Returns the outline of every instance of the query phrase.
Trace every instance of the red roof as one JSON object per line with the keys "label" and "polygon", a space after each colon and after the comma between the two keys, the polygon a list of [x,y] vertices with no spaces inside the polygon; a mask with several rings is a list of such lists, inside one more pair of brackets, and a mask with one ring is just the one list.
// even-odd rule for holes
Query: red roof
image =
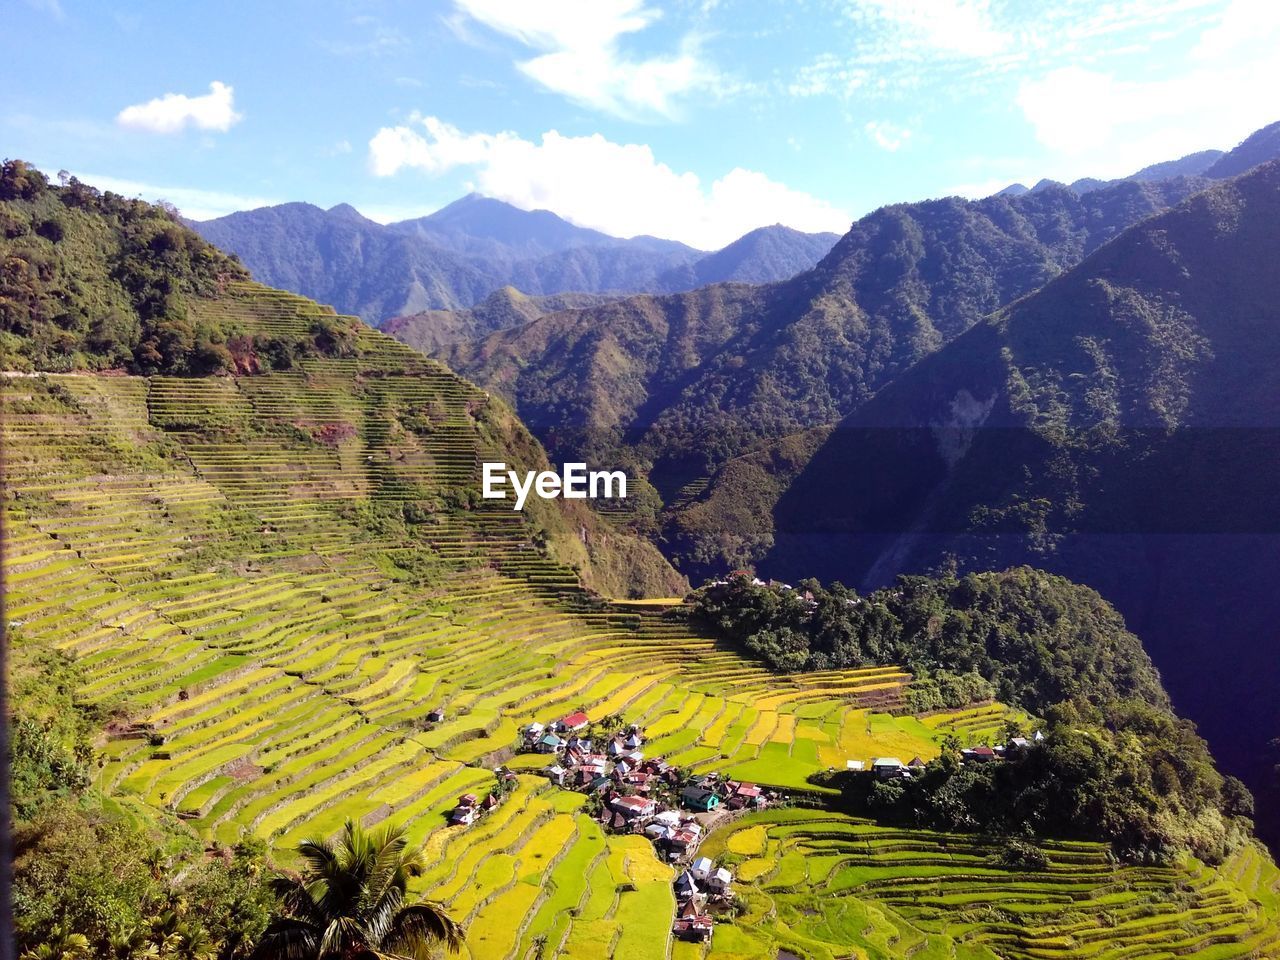
{"label": "red roof", "polygon": [[589,723],[589,717],[583,712],[577,711],[564,717],[560,722],[564,727],[571,728],[583,725]]}
{"label": "red roof", "polygon": [[458,804],[460,806],[472,806],[476,803],[477,799],[476,795],[472,794],[466,794],[459,797]]}
{"label": "red roof", "polygon": [[988,746],[980,746],[975,748],[971,751],[974,755],[985,756],[995,756],[994,750]]}

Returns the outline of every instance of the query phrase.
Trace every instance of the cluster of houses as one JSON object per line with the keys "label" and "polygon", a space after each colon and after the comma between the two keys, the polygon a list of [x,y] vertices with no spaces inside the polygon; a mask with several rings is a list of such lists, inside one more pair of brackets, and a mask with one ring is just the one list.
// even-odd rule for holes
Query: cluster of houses
{"label": "cluster of houses", "polygon": [[[1037,730],[1030,739],[1022,737],[1012,737],[1007,744],[985,745],[961,749],[961,762],[980,764],[1003,760],[1045,740],[1042,732]],[[927,764],[918,756],[904,764],[898,757],[882,757],[871,760],[870,772],[880,779],[910,779],[922,772]],[[868,768],[862,760],[848,760],[847,769],[854,772],[866,772]]]}
{"label": "cluster of houses", "polygon": [[532,723],[523,730],[523,749],[547,754],[552,760],[544,772],[557,785],[600,797],[602,822],[613,832],[642,834],[650,839],[662,860],[686,864],[674,887],[679,907],[672,931],[677,937],[698,941],[709,941],[714,926],[708,907],[733,899],[731,871],[696,853],[708,827],[698,817],[724,810],[734,811],[766,808],[776,797],[768,790],[750,782],[729,779],[715,773],[691,778],[662,759],[645,757],[643,730],[627,725],[601,738],[589,737],[590,718],[579,710],[550,724]]}
{"label": "cluster of houses", "polygon": [[482,801],[475,793],[469,793],[459,796],[453,810],[449,813],[448,821],[450,825],[468,826],[475,822],[478,818],[499,806],[501,802],[501,796],[509,790],[516,780],[516,774],[502,768],[497,768],[498,783],[494,789],[488,792]]}
{"label": "cluster of houses", "polygon": [[696,941],[710,941],[713,931],[713,918],[708,912],[708,903],[729,901],[734,896],[731,887],[733,876],[729,870],[706,857],[696,857],[677,879],[674,885],[678,906],[672,929],[673,935],[681,939]]}

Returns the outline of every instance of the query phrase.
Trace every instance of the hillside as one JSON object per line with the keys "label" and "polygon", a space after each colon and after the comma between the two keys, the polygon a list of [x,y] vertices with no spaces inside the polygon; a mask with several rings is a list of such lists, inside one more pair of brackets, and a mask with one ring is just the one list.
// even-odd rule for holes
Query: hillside
{"label": "hillside", "polygon": [[[704,283],[740,278],[759,282],[779,280],[812,266],[829,250],[835,236],[811,235],[775,226],[756,231],[722,251],[707,254],[676,242],[645,236],[622,239],[577,226],[546,210],[526,211],[497,200],[471,194],[426,217],[381,226],[344,204],[325,210],[306,203],[292,203],[242,212],[190,225],[207,240],[239,256],[258,280],[334,305],[341,313],[356,314],[374,326],[398,316],[432,312],[411,322],[416,326],[441,323],[450,328],[467,326],[433,312],[471,309],[501,287],[511,286],[532,297],[577,293],[616,294],[677,291]],[[440,339],[433,331],[418,338],[425,342]]]}
{"label": "hillside", "polygon": [[1034,290],[1123,229],[1194,191],[1200,182],[1185,179],[1158,184],[1126,183],[1080,196],[1064,188],[973,202],[955,198],[883,208],[857,222],[817,267],[781,284],[758,286],[720,284],[677,295],[626,298],[588,309],[560,312],[476,342],[450,344],[436,352],[449,366],[507,398],[555,457],[579,456],[607,463],[620,442],[633,449],[635,461],[653,461],[655,482],[667,494],[761,441],[839,418],[909,366],[999,306]]}
{"label": "hillside", "polygon": [[[694,627],[679,602],[608,602],[583,587],[677,590],[681,585],[651,552],[580,512],[545,505],[522,514],[477,498],[478,461],[499,457],[528,467],[542,464],[542,450],[501,402],[394,340],[299,297],[242,278],[222,259],[212,291],[189,287],[189,264],[168,240],[144,247],[117,276],[117,198],[30,181],[32,194],[3,202],[9,222],[26,223],[81,195],[52,251],[6,238],[6,263],[42,255],[54,263],[93,226],[98,289],[137,311],[119,281],[142,274],[171,293],[156,317],[206,336],[220,373],[191,376],[200,344],[177,341],[163,372],[123,337],[110,341],[112,370],[6,370],[0,439],[6,452],[4,556],[14,736],[17,930],[24,948],[96,955],[244,955],[277,908],[263,879],[297,863],[298,843],[355,825],[402,824],[425,860],[409,891],[436,900],[467,927],[467,955],[476,960],[613,955],[648,960],[776,956],[783,945],[829,959],[878,938],[885,954],[1026,958],[1028,943],[1066,957],[1095,944],[1136,956],[1236,960],[1267,953],[1278,940],[1274,865],[1247,837],[1246,815],[1193,736],[1166,712],[1158,679],[1115,613],[1082,592],[1026,571],[1007,574],[993,621],[980,618],[994,592],[917,580],[892,649],[959,670],[933,625],[965,619],[994,638],[1036,645],[1045,665],[1059,665],[1044,625],[1019,625],[1040,606],[1049,630],[1086,622],[1079,651],[1138,702],[1115,709],[1143,729],[1045,710],[1046,741],[1027,755],[1055,777],[1083,768],[1116,817],[1089,822],[1089,840],[998,840],[972,831],[900,830],[853,815],[849,785],[829,772],[893,752],[919,759],[933,777],[958,762],[955,745],[995,744],[1042,722],[998,701],[912,705],[942,677],[920,677],[883,657],[799,673],[774,672]],[[736,869],[744,912],[720,917],[709,949],[672,940],[677,869],[657,857],[649,837],[606,825],[597,798],[552,784],[546,754],[520,751],[523,727],[587,711],[590,734],[634,723],[648,757],[665,757],[681,776],[744,779],[767,785],[773,809],[731,822],[708,815],[703,849]],[[822,876],[815,857],[797,871],[793,851],[871,831],[862,863],[839,864],[832,908],[862,921],[831,926],[807,899]],[[1167,794],[1129,788],[1128,774],[1103,781],[1073,759],[1095,741],[1094,760],[1146,770]],[[163,210],[136,209],[137,218],[187,252],[203,249]],[[885,895],[877,870],[948,894],[912,905]],[[33,325],[5,328],[10,355],[30,368],[41,361]],[[467,794],[494,798],[476,822],[450,825],[450,815]],[[1138,848],[1115,831],[1136,813],[1154,829]],[[1005,900],[1006,913],[969,917],[965,897]],[[788,888],[785,917],[769,909],[776,879]],[[1069,599],[1059,620],[1049,616],[1060,590]],[[8,165],[8,188],[27,171]],[[1091,666],[1071,682],[1102,678]]]}
{"label": "hillside", "polygon": [[[361,370],[365,364],[413,378],[443,368],[353,318],[336,316],[329,307],[252,284],[241,264],[204,242],[163,209],[96,190],[77,181],[58,188],[21,161],[6,161],[0,180],[0,213],[8,226],[1,247],[7,268],[0,280],[0,359],[9,371],[93,371],[106,368],[146,375],[305,375],[308,362]],[[651,546],[604,525],[582,502],[538,500],[527,535],[545,542],[550,555],[581,570],[585,582],[604,593],[624,596],[678,592],[685,583]],[[544,451],[502,403],[458,379],[457,390],[472,393],[467,416],[478,414],[491,458],[530,469],[547,469]],[[365,450],[370,477],[432,459],[429,443],[441,426],[441,417],[425,409],[383,412],[407,418],[387,427],[388,448]],[[301,430],[312,443],[356,457],[368,438],[362,416],[292,424],[284,414],[275,428]],[[434,502],[433,510],[473,508],[474,491],[463,483],[455,489],[422,488],[418,493]],[[477,468],[478,447],[470,465]]]}
{"label": "hillside", "polygon": [[779,224],[755,229],[725,247],[690,264],[670,270],[661,280],[661,290],[671,291],[688,289],[720,282],[767,283],[791,277],[811,268],[826,255],[840,238],[838,234],[830,233],[807,234]]}
{"label": "hillside", "polygon": [[[668,504],[688,498],[717,466],[768,439],[838,420],[898,375],[992,311],[1037,289],[1134,224],[1175,204],[1207,184],[1202,178],[1180,177],[1166,180],[1124,180],[1081,193],[1059,184],[973,201],[951,198],[887,206],[860,219],[817,266],[787,281],[762,287],[713,286],[674,296],[629,298],[588,310],[562,312],[475,343],[452,344],[437,352],[452,368],[507,398],[555,457],[627,461],[647,470]],[[1251,162],[1266,152],[1264,130],[1216,162]]]}
{"label": "hillside", "polygon": [[450,343],[478,339],[496,331],[522,325],[545,315],[569,309],[580,309],[599,305],[608,301],[610,297],[600,294],[567,293],[540,297],[528,297],[512,286],[503,286],[471,308],[455,310],[432,310],[388,319],[379,327],[382,331],[423,352],[431,352]]}
{"label": "hillside", "polygon": [[1197,722],[1231,769],[1258,789],[1267,787],[1266,743],[1280,732],[1276,669],[1267,638],[1280,618],[1270,579],[1280,560],[1279,504],[1267,465],[1280,462],[1276,430],[1280,425],[1280,290],[1274,265],[1280,246],[1280,163],[1272,163],[1206,192],[1128,232],[1034,295],[995,315],[897,379],[838,426],[788,440],[786,447],[731,464],[673,533],[684,549],[714,555],[717,532],[726,518],[761,519],[739,533],[774,576],[822,575],[857,584],[885,583],[900,570],[924,570],[951,559],[973,569],[1029,561],[1093,586],[1116,604],[1147,642],[1178,707]]}

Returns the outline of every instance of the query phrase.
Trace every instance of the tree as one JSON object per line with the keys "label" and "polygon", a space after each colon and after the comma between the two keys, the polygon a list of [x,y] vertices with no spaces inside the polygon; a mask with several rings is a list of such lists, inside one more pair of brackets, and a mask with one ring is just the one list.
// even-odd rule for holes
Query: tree
{"label": "tree", "polygon": [[370,832],[348,819],[337,843],[316,839],[304,840],[297,849],[305,865],[301,874],[280,875],[271,882],[281,907],[268,926],[254,955],[262,960],[412,960],[439,943],[454,953],[463,945],[464,929],[437,903],[427,901],[405,904],[408,879],[422,874],[425,865],[420,852],[409,852],[404,828],[385,825]]}
{"label": "tree", "polygon": [[88,939],[81,933],[73,932],[63,924],[54,928],[46,940],[23,954],[21,960],[79,960],[90,956],[90,945]]}

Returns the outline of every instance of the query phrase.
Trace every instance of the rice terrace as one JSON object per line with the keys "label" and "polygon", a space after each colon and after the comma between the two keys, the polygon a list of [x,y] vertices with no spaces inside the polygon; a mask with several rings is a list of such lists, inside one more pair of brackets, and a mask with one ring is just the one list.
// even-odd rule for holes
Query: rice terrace
{"label": "rice terrace", "polygon": [[[286,867],[304,837],[338,835],[345,821],[403,824],[429,865],[410,889],[441,903],[466,927],[466,954],[476,958],[843,958],[1260,957],[1280,951],[1278,873],[1262,849],[1248,843],[1217,868],[1186,857],[1165,866],[1122,866],[1101,843],[1046,842],[1040,870],[1002,864],[995,839],[880,826],[830,807],[839,790],[809,777],[886,757],[933,760],[947,738],[966,746],[997,742],[1027,715],[992,703],[910,716],[901,710],[913,676],[896,665],[779,674],[692,626],[678,602],[605,601],[537,542],[554,535],[533,517],[475,496],[482,461],[508,459],[525,439],[496,401],[417,352],[358,324],[350,356],[306,358],[294,370],[199,378],[47,374],[10,377],[3,431],[9,474],[5,552],[9,622],[20,640],[73,656],[79,701],[100,706],[106,721],[93,778],[114,809],[142,823],[162,814],[213,851],[256,835]],[[664,857],[646,832],[626,830],[598,794],[556,785],[546,771],[564,752],[519,751],[526,734],[581,713],[583,728],[561,731],[572,751],[609,719],[644,740],[631,765],[655,762],[710,784],[758,785],[774,799],[765,809],[699,814],[711,831],[682,856]],[[304,334],[327,311],[300,297],[239,280],[194,308],[251,335]],[[677,889],[697,857],[733,875],[705,938],[679,919],[704,915],[701,903],[677,915]],[[451,827],[451,815],[469,795],[478,815]]]}

